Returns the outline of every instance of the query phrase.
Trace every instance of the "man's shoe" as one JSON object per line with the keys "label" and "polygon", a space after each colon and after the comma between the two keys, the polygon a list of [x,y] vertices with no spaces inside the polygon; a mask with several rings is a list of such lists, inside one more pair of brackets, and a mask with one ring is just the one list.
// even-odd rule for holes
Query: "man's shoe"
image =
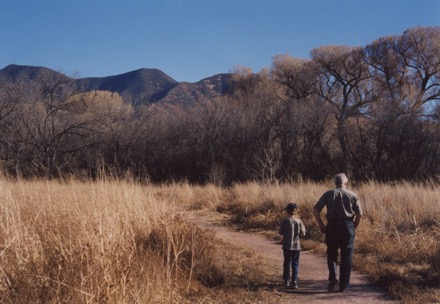
{"label": "man's shoe", "polygon": [[284,287],[286,288],[290,288],[291,286],[290,282],[289,281],[285,281],[284,283]]}
{"label": "man's shoe", "polygon": [[336,279],[334,279],[330,281],[327,287],[327,290],[330,292],[334,291],[335,286],[338,284],[338,280]]}
{"label": "man's shoe", "polygon": [[339,290],[337,291],[341,293],[346,293],[348,291],[347,288],[348,287],[340,286]]}
{"label": "man's shoe", "polygon": [[293,281],[291,287],[294,289],[298,289],[299,288],[297,282],[295,281]]}

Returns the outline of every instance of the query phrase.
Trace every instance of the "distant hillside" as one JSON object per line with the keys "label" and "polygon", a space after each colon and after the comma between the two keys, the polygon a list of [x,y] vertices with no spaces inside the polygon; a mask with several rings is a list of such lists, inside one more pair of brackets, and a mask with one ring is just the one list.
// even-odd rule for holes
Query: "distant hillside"
{"label": "distant hillside", "polygon": [[158,95],[156,97],[158,101],[162,101],[170,103],[174,103],[177,101],[186,104],[190,104],[196,101],[205,101],[225,94],[229,91],[231,84],[231,74],[219,74],[206,78],[195,83],[181,82],[176,85],[168,90],[164,96]]}
{"label": "distant hillside", "polygon": [[10,65],[0,70],[0,88],[7,83],[20,83],[22,87],[29,88],[43,78],[47,79],[48,77],[73,81],[81,91],[86,92],[94,90],[104,90],[119,93],[126,101],[137,105],[163,102],[175,104],[191,104],[198,101],[204,101],[224,94],[228,89],[231,78],[231,74],[220,74],[209,77],[194,83],[184,82],[178,82],[163,72],[157,69],[148,69],[144,68],[118,75],[103,77],[94,77],[74,79],[53,70],[42,67]]}
{"label": "distant hillside", "polygon": [[44,67],[34,66],[23,66],[19,65],[11,64],[0,70],[0,85],[1,85],[8,80],[12,82],[16,82],[22,80],[27,80],[30,82],[36,81],[44,76],[49,74],[58,75],[67,79],[69,78],[60,73]]}
{"label": "distant hillside", "polygon": [[100,90],[104,90],[118,93],[127,101],[136,104],[146,104],[154,101],[158,101],[155,96],[169,90],[173,87],[177,85],[177,81],[176,81],[161,71],[156,69],[141,69],[118,75],[99,78],[88,78],[78,79],[77,82],[83,91]]}

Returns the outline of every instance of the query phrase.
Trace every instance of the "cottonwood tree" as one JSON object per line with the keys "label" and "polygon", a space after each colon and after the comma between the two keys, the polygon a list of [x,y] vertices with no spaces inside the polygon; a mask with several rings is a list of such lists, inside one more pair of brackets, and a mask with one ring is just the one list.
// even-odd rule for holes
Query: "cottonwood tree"
{"label": "cottonwood tree", "polygon": [[87,140],[88,147],[90,146],[84,159],[88,170],[96,171],[97,161],[103,161],[105,165],[113,168],[119,172],[124,172],[137,165],[137,161],[134,156],[136,154],[137,144],[141,138],[141,129],[143,121],[141,116],[136,117],[132,104],[125,102],[119,94],[106,91],[93,91],[85,93],[79,94],[75,98],[75,111],[77,116],[83,121],[88,123],[89,133]]}
{"label": "cottonwood tree", "polygon": [[30,146],[33,153],[31,159],[32,164],[38,171],[43,172],[49,176],[57,175],[64,167],[69,165],[70,157],[82,147],[82,145],[77,146],[75,138],[85,136],[87,129],[87,122],[80,120],[71,110],[72,97],[79,92],[73,81],[61,74],[45,72],[41,74],[35,87],[35,94],[31,100],[20,105],[20,128],[22,131],[20,138],[23,142]]}
{"label": "cottonwood tree", "polygon": [[374,156],[370,162],[377,178],[384,178],[388,176],[392,178],[409,178],[420,175],[420,159],[431,158],[430,154],[436,154],[436,148],[431,145],[432,139],[432,130],[436,124],[427,120],[432,115],[439,98],[439,78],[440,56],[439,45],[440,41],[439,28],[422,28],[418,27],[407,31],[403,35],[384,37],[377,40],[366,47],[369,62],[374,78],[373,82],[376,99],[371,107],[373,120],[369,124],[369,137],[375,137],[373,146]]}
{"label": "cottonwood tree", "polygon": [[1,79],[0,96],[0,143],[2,166],[5,170],[18,175],[20,172],[21,161],[24,156],[23,154],[25,146],[19,135],[20,133],[20,129],[17,123],[19,119],[18,111],[21,103],[28,102],[28,96],[24,92],[30,91],[30,87],[24,74],[18,73]]}
{"label": "cottonwood tree", "polygon": [[312,59],[318,68],[319,74],[319,80],[316,86],[316,92],[324,102],[330,105],[336,121],[336,137],[340,147],[341,155],[337,161],[338,169],[342,171],[351,170],[352,154],[350,150],[348,123],[351,118],[365,115],[368,110],[368,106],[374,99],[373,89],[370,84],[371,75],[364,50],[359,47],[335,46],[325,46],[314,49],[311,53]]}
{"label": "cottonwood tree", "polygon": [[272,63],[271,72],[273,81],[279,84],[284,88],[283,92],[285,96],[279,96],[283,99],[287,97],[296,100],[301,100],[306,98],[315,93],[315,87],[317,79],[316,74],[316,67],[313,61],[306,59],[292,57],[286,54],[281,55],[275,55],[272,59]]}
{"label": "cottonwood tree", "polygon": [[406,94],[403,101],[407,109],[412,112],[419,112],[422,107],[428,103],[435,104],[440,100],[440,27],[417,27],[405,31],[399,38],[396,44],[395,50],[402,59],[407,70],[407,81]]}
{"label": "cottonwood tree", "polygon": [[143,134],[143,139],[144,157],[147,169],[154,181],[175,180],[186,179],[198,182],[202,181],[202,175],[198,168],[199,162],[196,157],[201,157],[196,153],[197,143],[196,139],[198,130],[194,128],[193,118],[188,115],[188,109],[173,105],[152,105],[148,111],[151,117],[146,122]]}
{"label": "cottonwood tree", "polygon": [[280,129],[280,122],[285,115],[283,102],[280,98],[280,86],[273,81],[270,69],[264,69],[257,73],[242,75],[237,81],[241,83],[240,88],[246,87],[234,93],[233,97],[229,102],[230,106],[235,108],[230,110],[236,116],[233,120],[236,126],[234,146],[234,151],[245,151],[244,159],[239,162],[244,165],[242,172],[246,172],[255,179],[270,180],[284,178],[287,171],[283,165],[283,154],[281,138],[279,135]]}
{"label": "cottonwood tree", "polygon": [[227,166],[227,158],[229,153],[228,149],[231,137],[234,135],[231,129],[233,122],[233,114],[229,111],[227,102],[223,102],[215,99],[210,101],[196,104],[193,108],[189,109],[188,115],[191,119],[191,128],[190,132],[193,136],[191,137],[193,152],[197,156],[196,160],[198,165],[199,174],[210,180],[220,183],[226,182],[227,177],[227,173],[224,168]]}
{"label": "cottonwood tree", "polygon": [[11,170],[16,173],[19,171],[19,168],[21,156],[21,152],[23,149],[23,145],[16,139],[17,130],[15,121],[16,121],[18,103],[20,102],[20,95],[17,95],[15,90],[14,90],[7,84],[2,87],[0,91],[0,150],[2,163],[2,169],[9,171]]}
{"label": "cottonwood tree", "polygon": [[316,92],[316,86],[319,79],[318,67],[313,61],[299,58],[294,58],[288,55],[275,55],[273,59],[271,71],[273,81],[281,87],[278,92],[283,114],[279,122],[278,132],[283,158],[283,166],[290,174],[313,178],[324,177],[327,171],[326,167],[330,166],[334,170],[329,151],[328,133],[330,129],[329,107],[318,100]]}

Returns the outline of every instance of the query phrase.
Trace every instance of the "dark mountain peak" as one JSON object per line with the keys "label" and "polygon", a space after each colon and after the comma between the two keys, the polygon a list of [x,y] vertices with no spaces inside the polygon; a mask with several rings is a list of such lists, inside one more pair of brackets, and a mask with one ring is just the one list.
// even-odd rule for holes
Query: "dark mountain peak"
{"label": "dark mountain peak", "polygon": [[21,65],[11,64],[0,70],[0,78],[7,79],[10,81],[15,81],[19,79],[27,79],[33,81],[39,78],[43,75],[47,75],[51,74],[68,78],[68,77],[63,74],[47,68],[39,66],[33,66]]}
{"label": "dark mountain peak", "polygon": [[174,84],[178,82],[176,81],[166,74],[160,70],[156,69],[141,68],[133,71],[128,72],[121,74],[103,77],[89,77],[81,79],[83,80],[91,80],[95,81],[98,80],[103,83],[117,81],[121,83],[143,82],[152,82],[150,81],[167,83]]}
{"label": "dark mountain peak", "polygon": [[177,81],[172,78],[159,69],[149,68],[142,68],[133,71],[122,74],[123,75],[130,75],[134,77],[140,77],[144,79],[153,79],[165,81],[171,83],[177,83]]}
{"label": "dark mountain peak", "polygon": [[163,72],[157,69],[151,69],[143,68],[122,74],[99,78],[98,77],[78,79],[78,83],[85,91],[96,90],[104,90],[118,93],[127,101],[136,104],[150,103],[152,97],[175,86],[178,82],[173,79]]}

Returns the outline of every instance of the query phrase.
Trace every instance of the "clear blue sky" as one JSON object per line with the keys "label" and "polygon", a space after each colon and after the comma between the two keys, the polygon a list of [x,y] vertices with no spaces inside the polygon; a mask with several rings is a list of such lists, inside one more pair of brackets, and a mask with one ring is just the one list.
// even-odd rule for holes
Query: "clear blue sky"
{"label": "clear blue sky", "polygon": [[215,74],[229,72],[234,65],[250,67],[256,72],[271,65],[272,56],[279,54],[288,54],[294,57],[308,58],[311,50],[316,47],[331,44],[355,46],[367,44],[383,36],[400,34],[406,29],[417,26],[440,26],[440,0],[229,0],[0,0],[0,69],[10,64],[42,66],[57,70],[71,76],[75,73],[80,77],[99,77],[119,74],[142,68],[158,68],[176,80],[194,82]]}

